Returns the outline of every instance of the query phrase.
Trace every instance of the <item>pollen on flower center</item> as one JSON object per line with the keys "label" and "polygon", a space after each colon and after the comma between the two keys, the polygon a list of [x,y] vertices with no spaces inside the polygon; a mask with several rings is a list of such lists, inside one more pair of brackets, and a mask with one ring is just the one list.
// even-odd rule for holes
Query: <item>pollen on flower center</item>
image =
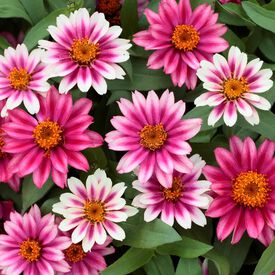
{"label": "pollen on flower center", "polygon": [[10,72],[8,78],[10,82],[11,87],[14,89],[22,91],[27,90],[28,88],[29,83],[31,79],[31,75],[29,74],[28,73],[26,69],[22,68],[21,69],[13,68]]}
{"label": "pollen on flower center", "polygon": [[88,66],[92,63],[91,62],[95,60],[99,52],[99,45],[98,43],[96,44],[89,42],[88,38],[82,38],[80,39],[74,39],[74,41],[71,47],[70,54],[71,58],[80,65],[83,66]]}
{"label": "pollen on flower center", "polygon": [[97,9],[98,11],[110,16],[114,14],[118,11],[120,10],[121,6],[120,0],[99,0],[97,5]]}
{"label": "pollen on flower center", "polygon": [[180,25],[176,26],[172,35],[172,43],[176,49],[184,51],[184,52],[191,51],[195,48],[196,48],[200,40],[200,37],[198,31],[191,25]]}
{"label": "pollen on flower center", "polygon": [[139,133],[140,139],[140,143],[143,147],[148,149],[152,151],[154,151],[161,148],[164,144],[167,138],[167,133],[164,129],[163,125],[162,124],[159,124],[155,125],[148,125],[144,126],[142,130]]}
{"label": "pollen on flower center", "polygon": [[243,77],[239,79],[232,78],[225,80],[222,85],[223,87],[223,92],[227,100],[234,100],[240,97],[245,93],[249,91],[248,83],[246,79]]}
{"label": "pollen on flower center", "polygon": [[0,159],[4,157],[5,155],[5,154],[2,150],[2,149],[5,144],[5,142],[4,141],[2,136],[1,138],[1,133],[4,131],[0,129]]}
{"label": "pollen on flower center", "polygon": [[20,244],[20,248],[19,253],[24,259],[31,262],[36,261],[40,258],[41,254],[41,246],[38,241],[30,239],[29,239],[25,241],[24,241]]}
{"label": "pollen on flower center", "polygon": [[57,146],[62,142],[63,138],[63,132],[60,126],[57,122],[49,121],[51,120],[45,120],[47,121],[39,122],[38,124],[35,128],[33,132],[33,135],[38,146],[46,151],[46,155],[50,154],[50,150]]}
{"label": "pollen on flower center", "polygon": [[71,262],[74,263],[81,261],[86,255],[86,254],[83,250],[81,245],[79,244],[71,244],[69,248],[67,248],[64,252],[66,260]]}
{"label": "pollen on flower center", "polygon": [[260,208],[264,207],[270,198],[269,194],[271,190],[269,183],[265,175],[258,173],[254,171],[250,171],[246,172],[242,172],[233,180],[232,189],[232,197],[235,202],[243,206],[247,207],[256,208]]}
{"label": "pollen on flower center", "polygon": [[175,202],[181,197],[183,189],[182,180],[178,177],[174,177],[173,180],[172,187],[170,188],[162,188],[163,195],[165,200],[173,202]]}
{"label": "pollen on flower center", "polygon": [[84,205],[84,210],[85,218],[88,220],[93,223],[98,222],[103,222],[105,219],[105,215],[106,213],[104,203],[103,203],[99,201],[87,201]]}

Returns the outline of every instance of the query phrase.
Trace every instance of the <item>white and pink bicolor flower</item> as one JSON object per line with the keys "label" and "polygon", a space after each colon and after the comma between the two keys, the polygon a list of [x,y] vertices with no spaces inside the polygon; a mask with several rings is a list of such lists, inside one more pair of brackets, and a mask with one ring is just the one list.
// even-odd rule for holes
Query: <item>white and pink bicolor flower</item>
{"label": "white and pink bicolor flower", "polygon": [[208,124],[213,126],[222,116],[227,126],[233,126],[237,120],[237,111],[245,118],[245,120],[252,125],[259,124],[259,116],[255,108],[255,107],[262,110],[269,110],[271,106],[270,102],[259,94],[266,92],[272,87],[273,83],[271,79],[272,73],[270,69],[261,69],[263,62],[259,58],[249,61],[246,53],[241,52],[239,48],[232,46],[229,51],[228,60],[226,60],[221,54],[215,54],[213,58],[213,62],[203,61],[202,60],[200,69],[197,72],[198,77],[203,81],[203,87],[208,91],[199,96],[194,102],[196,106],[209,106],[214,107],[210,113],[208,119]]}

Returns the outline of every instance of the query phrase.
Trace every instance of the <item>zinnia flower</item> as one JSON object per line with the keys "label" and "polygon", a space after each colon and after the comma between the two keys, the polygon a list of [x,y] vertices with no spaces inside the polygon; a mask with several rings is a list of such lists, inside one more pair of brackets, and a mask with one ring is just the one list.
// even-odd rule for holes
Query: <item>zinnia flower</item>
{"label": "zinnia flower", "polygon": [[47,51],[43,61],[52,66],[54,75],[63,77],[58,88],[60,93],[67,93],[76,83],[82,92],[86,92],[92,87],[100,94],[105,94],[107,91],[107,85],[105,79],[123,79],[125,74],[121,67],[116,64],[123,62],[129,59],[129,54],[127,51],[131,46],[128,40],[118,38],[122,31],[121,27],[117,26],[109,27],[109,23],[105,18],[103,13],[94,12],[91,17],[86,8],[82,8],[70,14],[70,16],[61,15],[57,17],[57,26],[49,26],[48,30],[55,42],[40,40],[39,43],[41,47],[46,49]]}
{"label": "zinnia flower", "polygon": [[[9,165],[11,161],[12,157],[12,154],[9,154],[5,152],[3,152],[3,148],[5,144],[5,139],[4,132],[2,128],[3,123],[8,120],[5,118],[0,117],[0,172],[0,182],[7,182],[12,189],[17,192],[19,191],[20,181],[20,180],[17,174],[13,172],[9,169]],[[0,101],[0,112],[1,112],[5,105],[5,101]]]}
{"label": "zinnia flower", "polygon": [[230,151],[223,148],[215,148],[215,156],[219,167],[215,167],[207,165],[202,172],[211,183],[211,189],[215,192],[216,196],[206,213],[207,216],[214,218],[220,217],[217,228],[217,236],[219,240],[223,240],[229,236],[233,231],[232,244],[239,242],[245,230],[251,238],[258,238],[263,244],[268,245],[273,239],[273,231],[275,228],[274,204],[275,206],[275,169],[274,142],[266,140],[257,149],[252,139],[248,136],[243,142],[237,136],[230,138]]}
{"label": "zinnia flower", "polygon": [[213,53],[222,52],[228,47],[228,43],[221,37],[227,30],[225,26],[217,23],[218,15],[213,12],[210,5],[206,4],[200,5],[192,12],[189,0],[180,0],[178,4],[175,0],[162,0],[159,5],[159,12],[156,13],[148,9],[145,10],[145,14],[150,25],[149,29],[136,33],[133,40],[136,44],[145,48],[145,50],[154,50],[155,52],[150,56],[147,64],[150,69],[159,69],[163,67],[166,74],[171,74],[173,84],[180,87],[185,83],[188,89],[195,89],[197,81],[196,72],[199,67],[200,60],[212,60]]}
{"label": "zinnia flower", "polygon": [[79,99],[73,105],[72,96],[69,94],[61,96],[53,86],[49,91],[46,98],[42,98],[40,102],[41,108],[35,118],[20,109],[16,109],[9,112],[9,121],[5,123],[2,127],[6,135],[3,151],[14,154],[10,167],[11,170],[16,172],[21,176],[33,173],[33,181],[38,188],[41,188],[51,173],[53,181],[59,186],[63,188],[66,182],[68,170],[68,164],[77,169],[86,171],[90,168],[86,158],[79,152],[88,148],[99,147],[103,141],[101,136],[95,132],[88,130],[89,125],[93,122],[93,118],[88,114],[92,106],[92,102],[85,98]]}
{"label": "zinnia flower", "polygon": [[192,151],[190,145],[185,141],[196,135],[199,131],[202,123],[202,119],[181,119],[185,111],[185,104],[182,100],[175,103],[174,93],[166,90],[160,99],[154,91],[149,92],[146,99],[138,90],[132,94],[133,103],[126,99],[122,99],[118,102],[120,109],[124,116],[116,116],[111,119],[111,123],[117,129],[107,134],[105,139],[108,143],[110,149],[118,151],[128,151],[121,159],[118,164],[117,169],[118,173],[127,173],[139,166],[138,178],[141,183],[147,182],[150,177],[155,174],[158,180],[164,187],[169,188],[172,186],[172,174],[174,169],[179,172],[184,173],[190,172],[193,167],[192,162],[185,156]]}
{"label": "zinnia flower", "polygon": [[48,75],[47,67],[40,62],[43,52],[41,49],[35,49],[29,54],[25,45],[21,44],[14,49],[10,47],[4,50],[4,56],[0,56],[0,100],[7,99],[5,107],[1,110],[1,116],[6,116],[6,109],[13,109],[18,106],[23,102],[29,113],[33,114],[38,112],[40,108],[39,101],[36,94],[45,94],[51,86],[47,83]]}
{"label": "zinnia flower", "polygon": [[260,70],[263,63],[259,58],[252,60],[247,64],[247,54],[240,51],[238,47],[232,46],[229,51],[228,62],[223,56],[218,54],[214,55],[213,63],[206,61],[201,61],[201,67],[197,72],[198,77],[204,82],[203,87],[210,92],[204,93],[195,100],[196,106],[206,106],[204,105],[215,106],[208,118],[208,124],[213,125],[223,116],[226,125],[233,126],[237,120],[237,111],[252,125],[259,123],[259,117],[255,107],[263,110],[267,110],[271,108],[271,104],[264,98],[258,94],[268,91],[272,86],[274,82],[270,79],[273,72],[269,69]]}
{"label": "zinnia flower", "polygon": [[160,215],[162,221],[172,226],[173,226],[175,218],[178,224],[184,228],[191,228],[191,221],[203,227],[206,223],[206,219],[204,214],[199,208],[207,209],[211,199],[206,193],[209,190],[210,182],[203,180],[198,180],[205,163],[199,155],[193,155],[190,159],[194,165],[194,166],[191,172],[185,174],[175,171],[173,174],[173,183],[171,188],[165,188],[160,184],[156,178],[151,178],[146,184],[142,184],[138,181],[133,182],[133,187],[142,193],[136,196],[133,201],[133,205],[137,207],[145,208],[144,217],[145,222],[149,222],[155,219]]}
{"label": "zinnia flower", "polygon": [[82,241],[82,246],[85,253],[91,249],[95,243],[103,245],[107,238],[107,232],[113,239],[122,240],[125,238],[125,233],[121,227],[116,224],[118,222],[126,221],[128,217],[136,214],[137,210],[130,206],[126,206],[126,201],[121,197],[126,188],[125,183],[119,183],[113,186],[111,181],[106,175],[105,171],[97,169],[94,174],[89,176],[86,182],[86,186],[79,180],[73,177],[68,180],[68,187],[72,193],[65,193],[60,196],[60,202],[53,205],[53,212],[63,215],[65,219],[60,223],[59,228],[62,231],[68,231],[74,228],[71,238],[73,243],[76,244]]}
{"label": "zinnia flower", "polygon": [[63,250],[69,247],[70,243],[70,239],[65,236],[58,236],[58,229],[54,222],[54,216],[51,214],[41,217],[40,209],[35,204],[30,210],[30,211],[22,216],[16,212],[12,212],[10,215],[10,221],[6,221],[4,224],[5,234],[0,234],[0,251],[1,255],[0,260],[0,265],[4,274],[11,275],[19,275],[22,273],[26,275],[49,274],[54,274],[55,271],[64,272],[69,271],[69,266],[64,259]]}
{"label": "zinnia flower", "polygon": [[[63,273],[57,273],[57,275],[99,275],[99,272],[105,269],[107,266],[104,256],[111,254],[115,251],[113,247],[106,247],[111,243],[112,239],[108,236],[106,240],[102,245],[94,244],[91,250],[87,252],[84,252],[81,243],[76,244],[72,243],[64,252],[66,261],[70,267],[70,271]],[[66,236],[70,237],[69,232],[63,232]]]}

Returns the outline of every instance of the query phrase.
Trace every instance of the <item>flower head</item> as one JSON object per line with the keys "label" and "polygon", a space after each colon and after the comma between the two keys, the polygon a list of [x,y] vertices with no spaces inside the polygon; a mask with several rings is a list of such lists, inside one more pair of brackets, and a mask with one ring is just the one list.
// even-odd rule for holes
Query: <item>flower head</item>
{"label": "flower head", "polygon": [[207,216],[214,218],[220,217],[217,229],[217,235],[218,239],[223,240],[229,236],[233,231],[232,243],[237,243],[241,238],[245,230],[251,238],[258,238],[263,244],[267,245],[273,240],[273,231],[275,228],[274,209],[275,199],[275,170],[274,143],[270,141],[266,140],[257,149],[252,139],[248,137],[242,142],[237,136],[230,138],[230,151],[223,148],[216,148],[215,155],[219,167],[215,167],[207,165],[202,172],[211,183],[211,188],[215,193],[215,198],[206,213]]}
{"label": "flower head", "polygon": [[148,63],[149,69],[159,69],[163,67],[166,74],[171,74],[172,81],[175,86],[181,86],[185,83],[188,89],[195,89],[197,81],[196,71],[199,67],[200,60],[211,60],[213,53],[222,52],[228,47],[228,43],[221,37],[227,30],[225,26],[217,23],[218,15],[213,12],[210,5],[206,4],[200,5],[192,12],[189,0],[180,0],[178,4],[175,0],[162,0],[159,5],[159,12],[156,13],[148,9],[145,10],[145,14],[150,25],[148,30],[142,31],[135,34],[133,40],[136,44],[145,48],[145,50],[152,50],[156,51],[149,57]]}
{"label": "flower head", "polygon": [[[89,274],[99,275],[99,272],[105,269],[107,266],[104,256],[114,253],[114,248],[108,246],[112,241],[111,237],[107,237],[106,241],[101,245],[95,243],[90,251],[86,252],[85,253],[80,242],[76,244],[72,243],[64,252],[66,261],[70,267],[70,272],[60,272],[56,275],[76,275],[74,274],[83,275],[91,275]],[[70,232],[63,232],[66,236],[70,237]]]}
{"label": "flower head", "polygon": [[237,120],[237,111],[252,125],[259,123],[259,117],[255,107],[264,110],[270,109],[271,105],[267,100],[258,94],[268,91],[272,86],[274,82],[270,79],[273,72],[269,69],[264,69],[260,70],[263,63],[257,58],[247,63],[247,54],[243,53],[237,47],[233,46],[229,49],[228,62],[223,56],[218,54],[214,55],[213,63],[206,61],[201,61],[201,67],[197,72],[198,77],[204,82],[203,87],[210,92],[204,93],[195,100],[196,106],[206,106],[204,105],[215,106],[208,118],[208,124],[213,125],[223,116],[226,125],[233,126]]}
{"label": "flower head", "polygon": [[117,129],[107,134],[105,139],[108,143],[110,149],[118,151],[129,151],[120,159],[117,169],[119,173],[127,173],[139,166],[138,178],[141,183],[147,182],[154,173],[159,181],[164,187],[170,188],[172,185],[172,174],[174,169],[179,172],[183,173],[190,172],[193,166],[192,162],[185,156],[192,151],[190,146],[186,141],[196,135],[199,131],[202,123],[201,119],[182,119],[185,109],[185,103],[182,101],[175,102],[174,94],[166,90],[159,99],[158,95],[153,91],[149,92],[146,99],[138,90],[132,94],[133,103],[123,98],[118,102],[120,109],[124,116],[116,116],[112,118],[111,123]]}
{"label": "flower head", "polygon": [[4,269],[1,271],[5,274],[9,274],[18,275],[22,273],[31,275],[42,274],[54,274],[55,271],[64,272],[69,271],[69,266],[64,259],[64,255],[62,251],[70,246],[70,241],[68,237],[58,235],[58,230],[57,226],[54,222],[54,216],[50,214],[42,217],[39,208],[35,205],[30,210],[30,211],[22,216],[16,212],[12,212],[10,215],[10,221],[6,221],[4,224],[5,234],[0,234],[0,251],[1,255],[0,260],[0,266]]}
{"label": "flower head", "polygon": [[29,113],[34,114],[38,112],[40,108],[38,97],[37,94],[44,94],[49,90],[50,86],[47,82],[48,76],[48,72],[46,66],[41,63],[41,58],[44,52],[40,49],[33,50],[29,55],[26,45],[22,44],[14,49],[10,47],[4,50],[4,56],[0,56],[0,101],[6,99],[6,103],[1,112],[1,116],[5,116],[7,109],[13,109],[18,106],[23,102]]}
{"label": "flower head", "polygon": [[134,198],[133,205],[137,207],[145,208],[144,217],[145,221],[149,222],[161,215],[161,220],[166,223],[172,226],[175,218],[178,224],[184,228],[191,228],[192,221],[200,226],[204,226],[206,223],[206,219],[200,208],[207,209],[211,199],[206,193],[209,190],[210,182],[199,180],[198,179],[205,164],[201,159],[199,155],[193,155],[190,159],[194,166],[191,172],[185,174],[175,171],[173,174],[173,183],[171,188],[164,188],[155,177],[150,179],[146,184],[141,184],[138,180],[133,183],[134,188],[141,192],[141,193]]}
{"label": "flower head", "polygon": [[16,109],[9,112],[9,119],[2,127],[6,136],[3,151],[14,155],[9,169],[16,172],[21,176],[33,173],[33,181],[38,188],[41,188],[51,173],[53,181],[60,187],[64,187],[67,178],[68,168],[68,164],[77,169],[86,171],[90,168],[86,159],[80,151],[88,148],[99,147],[102,143],[102,137],[95,132],[88,130],[89,125],[93,122],[93,118],[88,114],[92,106],[92,102],[85,98],[79,99],[73,105],[72,96],[69,94],[61,96],[53,86],[49,91],[46,98],[42,98],[40,102],[41,108],[35,118],[20,109]]}
{"label": "flower head", "polygon": [[48,30],[55,42],[43,40],[39,41],[40,46],[46,49],[47,51],[43,61],[52,67],[54,75],[63,77],[58,88],[60,93],[67,93],[76,83],[81,92],[86,92],[92,87],[100,94],[105,94],[107,91],[107,85],[105,79],[123,79],[125,74],[121,67],[116,64],[123,62],[129,59],[129,54],[127,51],[131,46],[128,40],[118,38],[123,30],[118,26],[109,27],[109,23],[105,18],[103,13],[94,12],[91,17],[86,8],[82,8],[70,14],[70,16],[61,15],[57,17],[57,26],[49,26]]}
{"label": "flower head", "polygon": [[133,215],[137,212],[135,208],[126,205],[126,200],[121,197],[127,187],[123,183],[119,183],[113,186],[111,181],[106,175],[105,171],[97,169],[94,174],[89,176],[86,182],[86,186],[79,180],[76,178],[70,178],[68,181],[68,187],[72,193],[65,193],[60,196],[60,202],[53,205],[53,212],[61,214],[65,219],[59,224],[59,229],[63,231],[68,231],[73,229],[72,237],[72,242],[76,244],[82,241],[82,246],[85,253],[91,249],[95,243],[103,245],[107,238],[107,232],[113,239],[122,240],[125,238],[125,233],[121,227],[116,224],[118,222],[126,221],[129,216]]}

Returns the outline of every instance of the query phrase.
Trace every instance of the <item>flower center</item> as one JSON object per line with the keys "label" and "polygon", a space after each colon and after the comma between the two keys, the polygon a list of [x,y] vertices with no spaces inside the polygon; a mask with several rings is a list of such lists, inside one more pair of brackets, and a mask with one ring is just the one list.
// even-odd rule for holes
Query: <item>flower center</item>
{"label": "flower center", "polygon": [[165,200],[172,202],[176,202],[181,196],[183,191],[183,187],[181,179],[178,177],[174,177],[173,180],[172,187],[170,188],[164,188],[162,189],[163,195]]}
{"label": "flower center", "polygon": [[105,213],[106,213],[104,204],[102,202],[98,201],[87,201],[84,205],[84,210],[85,218],[91,222],[93,223],[98,222],[103,222],[105,219]]}
{"label": "flower center", "polygon": [[21,69],[13,68],[10,72],[8,78],[13,89],[18,90],[23,90],[23,91],[28,89],[28,86],[31,79],[31,75],[29,74],[28,73],[26,69],[22,68]]}
{"label": "flower center", "polygon": [[35,240],[27,239],[29,240],[23,241],[20,245],[20,249],[19,254],[26,260],[31,262],[36,261],[40,258],[41,254],[41,249],[42,249],[39,243]]}
{"label": "flower center", "polygon": [[243,77],[239,79],[237,79],[231,78],[224,81],[222,85],[223,87],[223,92],[228,101],[233,100],[234,100],[240,97],[245,93],[249,91],[248,83],[246,79]]}
{"label": "flower center", "polygon": [[114,14],[118,11],[120,10],[121,6],[120,0],[99,0],[97,5],[97,9],[98,11],[110,16]]}
{"label": "flower center", "polygon": [[50,150],[54,148],[60,144],[62,142],[63,138],[63,132],[61,128],[57,122],[53,122],[49,120],[38,123],[33,132],[33,135],[38,146],[46,151],[46,155],[49,156],[50,152]]}
{"label": "flower center", "polygon": [[80,65],[82,66],[86,66],[90,65],[91,62],[95,60],[99,52],[99,44],[94,44],[90,42],[89,42],[88,38],[83,38],[79,39],[74,39],[74,41],[71,47],[70,54],[71,58]]}
{"label": "flower center", "polygon": [[198,31],[191,25],[179,25],[177,26],[176,26],[172,35],[172,43],[176,49],[184,51],[184,52],[191,51],[197,46],[200,40],[200,37]]}
{"label": "flower center", "polygon": [[163,125],[162,124],[159,124],[155,125],[148,125],[144,126],[142,130],[139,133],[140,139],[140,143],[143,147],[148,149],[152,151],[154,151],[161,148],[165,142],[167,138],[167,133],[164,129]]}
{"label": "flower center", "polygon": [[3,152],[2,149],[5,144],[5,143],[2,136],[1,135],[3,132],[4,131],[0,128],[0,159],[5,158],[3,157],[7,154]]}
{"label": "flower center", "polygon": [[235,202],[245,207],[260,208],[264,207],[269,199],[269,194],[271,190],[267,179],[265,175],[252,171],[242,172],[233,180],[232,189],[232,197]]}
{"label": "flower center", "polygon": [[64,252],[66,260],[75,263],[81,261],[86,255],[86,254],[83,250],[81,245],[79,244],[71,244],[69,248],[67,248]]}

